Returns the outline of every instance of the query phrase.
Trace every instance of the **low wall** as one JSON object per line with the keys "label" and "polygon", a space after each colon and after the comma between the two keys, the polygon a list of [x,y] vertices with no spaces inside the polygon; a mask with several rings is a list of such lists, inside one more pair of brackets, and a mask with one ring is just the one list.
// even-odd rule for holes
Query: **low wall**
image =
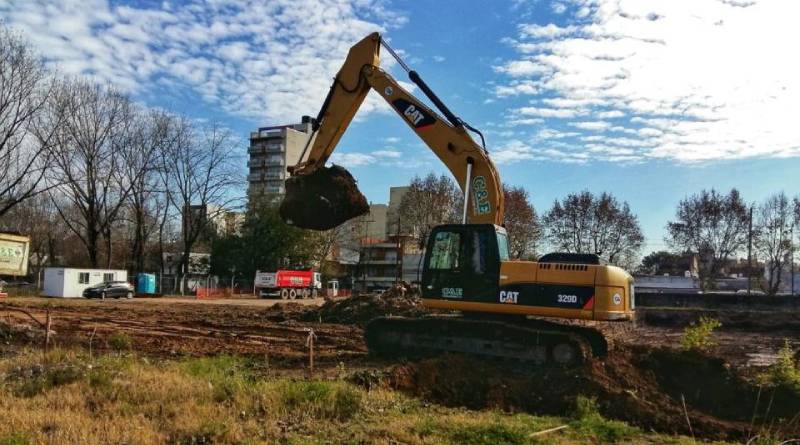
{"label": "low wall", "polygon": [[777,296],[753,295],[724,293],[685,294],[675,293],[636,293],[636,306],[645,308],[650,307],[679,308],[724,309],[796,310],[800,310],[800,296]]}

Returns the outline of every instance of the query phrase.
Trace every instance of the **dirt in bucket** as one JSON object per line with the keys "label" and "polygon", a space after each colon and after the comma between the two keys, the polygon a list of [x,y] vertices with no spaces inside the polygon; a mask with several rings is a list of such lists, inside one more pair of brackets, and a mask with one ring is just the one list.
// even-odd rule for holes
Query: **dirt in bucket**
{"label": "dirt in bucket", "polygon": [[350,219],[368,213],[369,207],[367,200],[357,187],[355,179],[345,168],[337,165],[329,167],[322,167],[310,174],[291,177],[285,181],[286,192],[279,210],[281,218],[288,224],[301,228],[323,231],[331,229],[340,225]]}

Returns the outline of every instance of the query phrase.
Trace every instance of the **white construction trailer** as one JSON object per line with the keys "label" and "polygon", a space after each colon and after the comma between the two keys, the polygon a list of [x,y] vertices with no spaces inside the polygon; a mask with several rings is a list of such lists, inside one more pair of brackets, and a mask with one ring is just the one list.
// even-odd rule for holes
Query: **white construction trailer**
{"label": "white construction trailer", "polygon": [[66,298],[77,298],[82,297],[84,290],[89,287],[103,282],[114,281],[127,281],[127,270],[68,268],[60,267],[47,267],[44,271],[44,280],[42,292],[43,296]]}

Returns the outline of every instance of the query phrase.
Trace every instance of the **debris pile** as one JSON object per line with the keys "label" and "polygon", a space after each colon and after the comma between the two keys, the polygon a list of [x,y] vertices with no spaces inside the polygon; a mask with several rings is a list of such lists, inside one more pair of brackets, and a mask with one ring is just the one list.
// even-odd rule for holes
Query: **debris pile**
{"label": "debris pile", "polygon": [[360,192],[352,175],[341,166],[334,165],[330,167],[322,167],[310,174],[293,176],[285,181],[286,193],[279,210],[281,218],[288,224],[307,229],[318,230],[328,230],[340,225],[350,219],[365,214],[369,211],[369,205],[364,195]]}
{"label": "debris pile", "polygon": [[406,290],[403,286],[398,286],[379,294],[365,294],[357,295],[341,300],[332,300],[327,302],[317,310],[306,314],[303,318],[308,321],[320,321],[328,323],[353,324],[364,327],[372,318],[389,315],[397,315],[413,317],[421,315],[426,312],[421,305],[419,292],[412,289]]}

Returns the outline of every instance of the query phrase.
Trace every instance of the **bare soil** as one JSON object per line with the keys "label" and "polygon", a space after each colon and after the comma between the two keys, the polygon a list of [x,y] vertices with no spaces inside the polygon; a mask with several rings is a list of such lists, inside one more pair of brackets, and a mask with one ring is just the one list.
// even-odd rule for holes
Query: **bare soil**
{"label": "bare soil", "polygon": [[671,322],[668,314],[644,309],[637,324],[596,324],[612,341],[613,348],[607,359],[591,361],[581,368],[532,370],[520,373],[516,366],[455,356],[448,356],[401,364],[369,359],[362,337],[362,325],[379,314],[417,315],[423,312],[414,296],[389,293],[379,296],[366,296],[334,301],[306,300],[293,302],[239,299],[223,300],[155,299],[102,301],[13,298],[0,303],[0,325],[31,326],[29,336],[14,336],[12,341],[0,339],[0,355],[6,349],[41,340],[38,328],[22,314],[2,310],[9,307],[26,309],[42,320],[48,309],[53,317],[54,342],[58,345],[87,347],[93,335],[94,349],[114,349],[113,337],[122,335],[130,341],[130,349],[153,356],[239,354],[263,357],[273,367],[290,372],[306,368],[310,328],[316,335],[315,349],[317,365],[331,374],[343,366],[356,373],[353,381],[369,386],[375,384],[387,385],[441,404],[477,408],[489,407],[546,414],[571,415],[577,395],[595,396],[604,415],[661,432],[691,434],[710,439],[746,438],[750,430],[764,424],[775,425],[789,434],[800,434],[800,395],[792,391],[757,388],[752,378],[773,362],[785,339],[800,347],[798,332],[785,319],[795,316],[760,312],[723,318],[723,327],[714,335],[718,345],[709,356],[677,350],[684,327],[705,312],[681,310]]}

